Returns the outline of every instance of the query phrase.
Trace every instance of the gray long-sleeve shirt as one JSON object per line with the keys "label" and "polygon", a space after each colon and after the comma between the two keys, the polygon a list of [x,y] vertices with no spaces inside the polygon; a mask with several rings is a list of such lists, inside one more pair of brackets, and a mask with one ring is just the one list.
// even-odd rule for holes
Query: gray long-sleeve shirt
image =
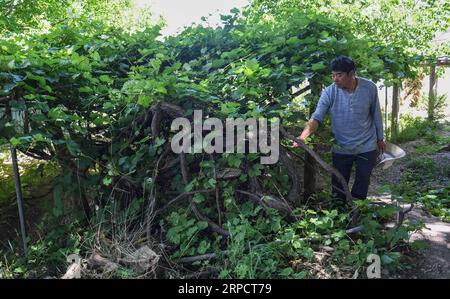
{"label": "gray long-sleeve shirt", "polygon": [[316,109],[312,116],[316,120],[320,123],[322,123],[326,114],[329,112],[331,116],[332,130],[336,142],[331,151],[342,154],[357,154],[371,151],[377,149],[377,141],[383,139],[383,127],[380,106],[378,96],[377,86],[372,81],[358,76],[359,81],[357,88],[351,93],[337,87],[334,83],[323,90]]}

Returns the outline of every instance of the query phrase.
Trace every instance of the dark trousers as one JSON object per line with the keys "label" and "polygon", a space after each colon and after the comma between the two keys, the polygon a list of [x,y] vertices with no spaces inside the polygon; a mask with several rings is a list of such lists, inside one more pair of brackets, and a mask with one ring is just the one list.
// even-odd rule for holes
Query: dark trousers
{"label": "dark trousers", "polygon": [[[354,163],[356,164],[355,180],[351,192],[352,196],[356,199],[366,199],[367,194],[370,181],[371,174],[376,162],[377,150],[353,155],[340,154],[332,153],[333,166],[342,174],[348,184],[350,177],[352,168]],[[345,194],[339,190],[343,190],[342,186],[333,174],[332,179],[332,192],[335,203],[339,205],[345,203]]]}

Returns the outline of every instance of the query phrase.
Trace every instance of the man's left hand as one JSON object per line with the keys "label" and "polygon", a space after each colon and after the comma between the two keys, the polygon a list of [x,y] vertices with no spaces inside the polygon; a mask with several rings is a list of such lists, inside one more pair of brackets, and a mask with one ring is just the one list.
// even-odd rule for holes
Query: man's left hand
{"label": "man's left hand", "polygon": [[384,153],[386,149],[386,144],[384,140],[379,140],[377,143],[379,151],[382,153]]}

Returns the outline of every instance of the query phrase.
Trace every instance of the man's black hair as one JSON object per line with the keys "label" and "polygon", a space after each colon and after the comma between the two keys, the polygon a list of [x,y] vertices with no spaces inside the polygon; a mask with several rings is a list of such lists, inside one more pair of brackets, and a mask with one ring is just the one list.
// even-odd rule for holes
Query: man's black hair
{"label": "man's black hair", "polygon": [[352,71],[356,71],[356,67],[355,64],[352,59],[346,56],[341,55],[332,60],[331,65],[331,70],[337,72],[344,72],[348,73]]}

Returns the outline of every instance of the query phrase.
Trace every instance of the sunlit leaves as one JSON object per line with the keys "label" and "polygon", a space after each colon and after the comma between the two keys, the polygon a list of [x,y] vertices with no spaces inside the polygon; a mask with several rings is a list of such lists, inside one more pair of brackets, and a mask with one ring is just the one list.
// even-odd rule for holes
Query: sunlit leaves
{"label": "sunlit leaves", "polygon": [[138,98],[138,104],[142,105],[144,108],[148,108],[149,107],[151,102],[151,98],[147,95],[139,95]]}
{"label": "sunlit leaves", "polygon": [[311,68],[313,71],[317,71],[325,69],[327,67],[325,63],[321,62],[322,63],[316,63],[311,66]]}

